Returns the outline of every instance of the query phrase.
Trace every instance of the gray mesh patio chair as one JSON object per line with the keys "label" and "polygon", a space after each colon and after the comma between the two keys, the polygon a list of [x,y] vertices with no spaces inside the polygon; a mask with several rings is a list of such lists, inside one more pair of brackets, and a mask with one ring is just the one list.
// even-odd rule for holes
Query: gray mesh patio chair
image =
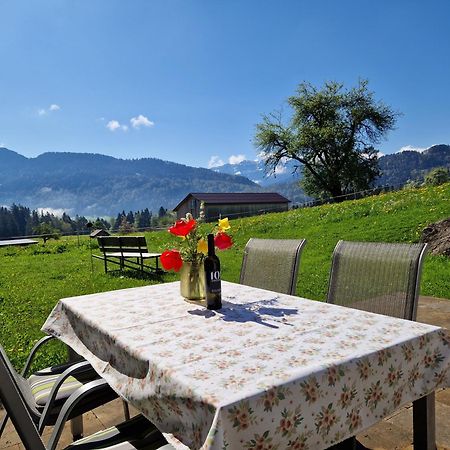
{"label": "gray mesh patio chair", "polygon": [[260,288],[286,294],[295,295],[298,270],[301,252],[306,242],[306,239],[262,239],[252,238],[247,242],[244,253],[240,276],[240,283],[246,285]]}
{"label": "gray mesh patio chair", "polygon": [[[100,379],[87,383],[73,392],[63,405],[56,421],[51,437],[46,446],[41,439],[39,429],[29,409],[28,400],[24,395],[24,391],[21,386],[21,382],[5,355],[2,347],[0,354],[0,399],[6,409],[24,446],[28,450],[55,450],[65,424],[79,404],[88,398],[94,397],[105,390],[106,381]],[[167,442],[155,426],[140,414],[130,420],[77,441],[65,448],[67,450],[84,450],[107,449],[135,450],[139,449],[154,450],[158,449],[163,450],[174,449]]]}
{"label": "gray mesh patio chair", "polygon": [[422,263],[427,244],[378,243],[339,241],[333,253],[327,302],[367,311],[410,320],[416,320],[417,307]]}
{"label": "gray mesh patio chair", "polygon": [[[33,348],[20,375],[15,371],[1,345],[0,346],[0,356],[14,377],[29,411],[29,413],[41,434],[46,426],[54,424],[57,418],[63,403],[72,393],[85,384],[93,380],[99,379],[99,375],[94,370],[87,361],[83,361],[50,367],[28,375],[29,370],[37,350],[45,343],[53,338],[48,335],[39,341]],[[107,386],[103,386],[103,388],[96,391],[96,395],[85,397],[71,412],[70,419],[77,417],[116,398],[117,394]],[[5,414],[0,422],[0,437],[10,415]],[[82,437],[74,434],[74,438]]]}

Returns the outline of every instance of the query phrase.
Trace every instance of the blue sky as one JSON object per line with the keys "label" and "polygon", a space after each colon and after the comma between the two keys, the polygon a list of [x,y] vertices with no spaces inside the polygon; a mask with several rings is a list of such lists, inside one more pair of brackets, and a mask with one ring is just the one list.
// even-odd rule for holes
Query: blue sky
{"label": "blue sky", "polygon": [[256,124],[263,114],[279,109],[303,80],[319,86],[326,80],[338,80],[351,87],[360,78],[367,78],[376,97],[403,114],[396,128],[380,146],[382,153],[393,153],[404,147],[424,148],[439,143],[450,143],[450,5],[449,1],[355,0],[324,1],[256,0],[85,0],[0,0],[0,144],[29,157],[49,151],[66,151],[101,153],[123,158],[154,157],[206,168],[213,161],[236,162],[243,158],[255,159],[257,152],[252,143]]}

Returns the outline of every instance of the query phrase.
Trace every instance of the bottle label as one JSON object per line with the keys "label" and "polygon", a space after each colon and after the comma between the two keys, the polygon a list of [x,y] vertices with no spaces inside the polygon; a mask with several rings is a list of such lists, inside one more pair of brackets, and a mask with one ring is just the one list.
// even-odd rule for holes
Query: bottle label
{"label": "bottle label", "polygon": [[214,294],[220,294],[221,292],[221,282],[220,271],[216,270],[218,271],[212,271],[207,274],[209,283],[209,289],[208,287],[209,292],[213,293]]}

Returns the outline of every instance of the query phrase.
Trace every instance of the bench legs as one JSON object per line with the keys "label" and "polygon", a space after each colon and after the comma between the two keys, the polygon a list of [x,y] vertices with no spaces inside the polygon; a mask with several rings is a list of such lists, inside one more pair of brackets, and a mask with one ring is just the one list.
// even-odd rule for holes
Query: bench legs
{"label": "bench legs", "polygon": [[435,393],[433,392],[413,402],[413,420],[414,450],[436,450],[435,427]]}
{"label": "bench legs", "polygon": [[102,259],[104,264],[104,270],[106,274],[108,271],[108,262],[118,265],[120,270],[122,271],[126,268],[135,270],[139,271],[143,273],[150,273],[159,274],[163,271],[159,267],[159,256],[152,256],[148,258],[155,260],[155,267],[146,266],[144,261],[146,258],[137,256],[136,258],[132,257],[116,256],[105,256],[101,257],[96,255],[93,255],[94,258]]}

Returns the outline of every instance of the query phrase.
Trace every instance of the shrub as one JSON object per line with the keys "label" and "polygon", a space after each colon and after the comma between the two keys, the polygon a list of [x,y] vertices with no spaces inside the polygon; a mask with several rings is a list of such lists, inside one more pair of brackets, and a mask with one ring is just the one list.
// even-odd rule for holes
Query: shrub
{"label": "shrub", "polygon": [[424,184],[428,186],[437,186],[445,183],[450,181],[450,173],[448,168],[444,167],[440,167],[433,169],[426,175],[424,180]]}

